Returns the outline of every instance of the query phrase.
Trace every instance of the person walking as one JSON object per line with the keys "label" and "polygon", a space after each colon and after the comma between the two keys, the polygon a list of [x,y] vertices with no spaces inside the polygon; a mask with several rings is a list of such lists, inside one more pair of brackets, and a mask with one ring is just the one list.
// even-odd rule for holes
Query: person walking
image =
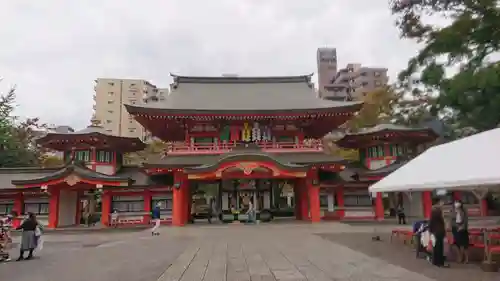
{"label": "person walking", "polygon": [[252,202],[251,199],[248,203],[248,209],[246,213],[248,216],[248,222],[250,223],[254,223],[255,221],[255,210]]}
{"label": "person walking", "polygon": [[399,204],[398,205],[397,210],[398,224],[402,224],[406,225],[406,216],[404,210],[403,204],[401,203]]}
{"label": "person walking", "polygon": [[39,226],[35,216],[33,213],[28,213],[27,218],[23,222],[16,230],[22,230],[21,242],[20,249],[20,253],[19,257],[16,261],[20,261],[24,259],[24,254],[27,250],[29,253],[25,260],[29,260],[33,258],[33,253],[37,245],[37,238],[35,232]]}
{"label": "person walking", "polygon": [[444,242],[446,234],[446,229],[442,209],[441,207],[435,206],[431,212],[431,216],[429,222],[429,232],[432,234],[433,238],[432,256],[431,259],[432,264],[439,267],[445,267]]}
{"label": "person walking", "polygon": [[193,224],[195,223],[196,207],[197,209],[196,202],[195,200],[192,200],[190,211],[190,216],[189,221],[192,225]]}
{"label": "person walking", "polygon": [[463,202],[457,199],[454,203],[454,206],[451,220],[452,232],[454,240],[454,245],[455,253],[457,257],[457,262],[462,263],[468,263],[468,248],[470,241],[469,242],[468,219],[467,212],[463,206]]}
{"label": "person walking", "polygon": [[212,218],[214,213],[213,211],[214,205],[213,200],[214,199],[210,198],[207,212],[208,223],[211,224],[212,224]]}
{"label": "person walking", "polygon": [[153,225],[152,232],[152,236],[156,236],[160,235],[159,229],[161,220],[160,219],[161,213],[160,209],[161,205],[162,204],[158,202],[152,211],[152,217],[151,215]]}

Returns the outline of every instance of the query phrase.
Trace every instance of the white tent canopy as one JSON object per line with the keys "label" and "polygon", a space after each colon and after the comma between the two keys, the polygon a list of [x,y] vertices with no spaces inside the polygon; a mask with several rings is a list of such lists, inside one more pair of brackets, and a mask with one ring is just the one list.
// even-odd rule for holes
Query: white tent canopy
{"label": "white tent canopy", "polygon": [[402,167],[387,176],[373,185],[369,187],[370,192],[376,192],[419,191],[439,189],[480,189],[489,187],[500,184],[500,129],[494,129],[448,143],[436,146],[429,149]]}

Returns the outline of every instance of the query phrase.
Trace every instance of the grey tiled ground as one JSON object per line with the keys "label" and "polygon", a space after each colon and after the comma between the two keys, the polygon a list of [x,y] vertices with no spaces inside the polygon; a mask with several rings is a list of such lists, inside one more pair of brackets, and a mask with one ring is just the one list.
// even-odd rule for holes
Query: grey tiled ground
{"label": "grey tiled ground", "polygon": [[0,265],[0,280],[16,281],[21,280],[60,281],[98,280],[103,281],[114,280],[132,281],[181,280],[185,281],[206,280],[340,280],[385,280],[426,281],[435,280],[391,264],[375,257],[371,257],[334,242],[322,238],[316,233],[335,233],[368,232],[373,231],[373,227],[356,227],[335,223],[324,223],[316,225],[290,223],[273,225],[265,224],[250,226],[243,225],[217,226],[191,226],[183,228],[163,228],[161,237],[151,237],[148,232],[68,235],[49,235],[41,257],[33,261],[13,262]]}

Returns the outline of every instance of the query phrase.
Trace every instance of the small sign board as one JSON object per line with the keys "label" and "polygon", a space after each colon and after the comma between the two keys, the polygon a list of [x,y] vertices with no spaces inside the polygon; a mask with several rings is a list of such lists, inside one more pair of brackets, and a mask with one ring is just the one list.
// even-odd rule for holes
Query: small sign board
{"label": "small sign board", "polygon": [[447,190],[445,189],[436,189],[436,191],[435,191],[437,196],[443,196],[447,195]]}

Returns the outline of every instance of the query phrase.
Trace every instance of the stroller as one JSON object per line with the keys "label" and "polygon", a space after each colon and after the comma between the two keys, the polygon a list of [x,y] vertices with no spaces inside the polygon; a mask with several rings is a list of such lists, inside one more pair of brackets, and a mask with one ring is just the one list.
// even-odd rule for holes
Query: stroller
{"label": "stroller", "polygon": [[10,261],[10,257],[8,251],[10,248],[12,243],[12,239],[10,235],[10,231],[9,226],[5,224],[3,220],[0,220],[0,262],[3,262]]}

